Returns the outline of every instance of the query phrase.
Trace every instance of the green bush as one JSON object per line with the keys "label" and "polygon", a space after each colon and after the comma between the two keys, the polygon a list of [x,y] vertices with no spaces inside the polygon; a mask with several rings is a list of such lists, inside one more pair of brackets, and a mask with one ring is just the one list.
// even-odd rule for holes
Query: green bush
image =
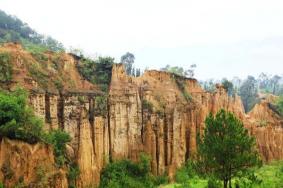
{"label": "green bush", "polygon": [[9,53],[0,53],[0,82],[8,82],[12,80],[12,70],[11,57]]}
{"label": "green bush", "polygon": [[195,163],[189,160],[183,166],[176,171],[175,178],[176,182],[180,184],[182,188],[183,187],[190,187],[189,181],[197,176],[196,166]]}
{"label": "green bush", "polygon": [[76,181],[80,174],[80,170],[78,165],[75,163],[71,163],[73,164],[70,164],[68,173],[68,177],[69,187],[75,188],[76,187],[75,185]]}
{"label": "green bush", "polygon": [[188,93],[188,91],[186,89],[185,84],[185,80],[182,78],[177,77],[176,79],[175,76],[173,80],[177,83],[176,84],[177,86],[181,92],[182,92],[183,96],[187,102],[192,101],[192,97],[190,93]]}
{"label": "green bush", "polygon": [[99,187],[102,188],[125,188],[123,187],[132,188],[149,188],[156,187],[161,184],[166,183],[166,180],[167,181],[165,177],[154,177],[154,176],[150,174],[150,163],[149,165],[150,160],[149,157],[144,154],[140,156],[140,161],[136,163],[129,160],[125,160],[117,161],[110,163],[103,169],[101,175],[101,179]]}
{"label": "green bush", "polygon": [[142,105],[143,109],[147,110],[150,114],[151,113],[153,112],[153,104],[149,101],[145,99],[142,100]]}
{"label": "green bush", "polygon": [[95,99],[95,114],[97,115],[101,115],[106,116],[107,112],[107,95],[102,95],[100,96],[96,96]]}
{"label": "green bush", "polygon": [[283,115],[283,98],[281,95],[278,100],[277,100],[275,104],[276,108],[282,117]]}
{"label": "green bush", "polygon": [[94,60],[89,59],[82,56],[80,61],[77,67],[81,75],[87,80],[94,84],[98,85],[102,91],[106,92],[107,93],[111,81],[112,71],[112,67],[114,63],[114,58],[108,57],[99,57],[98,59]]}
{"label": "green bush", "polygon": [[220,182],[215,178],[211,177],[211,179],[210,177],[207,183],[207,188],[221,188],[222,186],[221,182]]}
{"label": "green bush", "polygon": [[70,142],[71,140],[71,138],[69,134],[61,130],[54,130],[50,132],[44,135],[44,141],[49,144],[53,145],[54,153],[55,157],[55,161],[58,166],[61,167],[67,162],[66,153],[66,143]]}
{"label": "green bush", "polygon": [[11,139],[17,139],[25,141],[29,143],[33,144],[39,141],[41,141],[42,131],[43,122],[38,118],[34,115],[33,111],[27,104],[27,93],[22,89],[18,89],[13,92],[9,93],[4,91],[0,91],[0,137],[7,137]]}

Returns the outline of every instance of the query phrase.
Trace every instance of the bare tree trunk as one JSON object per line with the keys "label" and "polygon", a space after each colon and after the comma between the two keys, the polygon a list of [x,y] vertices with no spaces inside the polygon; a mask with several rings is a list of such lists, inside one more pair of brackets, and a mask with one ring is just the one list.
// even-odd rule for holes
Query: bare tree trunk
{"label": "bare tree trunk", "polygon": [[226,179],[222,182],[224,182],[224,188],[227,188],[227,180]]}

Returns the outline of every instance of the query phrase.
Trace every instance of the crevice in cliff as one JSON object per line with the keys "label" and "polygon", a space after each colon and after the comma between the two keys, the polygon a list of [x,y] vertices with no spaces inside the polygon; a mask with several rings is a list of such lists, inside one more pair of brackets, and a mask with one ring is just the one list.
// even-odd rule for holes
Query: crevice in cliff
{"label": "crevice in cliff", "polygon": [[60,92],[59,97],[57,105],[57,115],[59,127],[62,130],[64,130],[64,110],[65,106],[64,101],[64,97],[62,93],[61,94]]}
{"label": "crevice in cliff", "polygon": [[47,123],[51,123],[51,119],[50,108],[50,98],[48,93],[46,93],[45,96],[45,122]]}
{"label": "crevice in cliff", "polygon": [[159,137],[158,135],[159,131],[156,124],[155,126],[154,124],[154,131],[155,137],[156,143],[155,141],[156,147],[155,145],[156,149],[156,155],[155,153],[156,157],[156,166],[157,170],[156,171],[158,176],[159,172],[159,162],[160,148],[159,141]]}
{"label": "crevice in cliff", "polygon": [[189,122],[191,122],[191,118],[190,114],[192,113],[187,113],[188,120],[186,124],[186,130],[185,134],[186,142],[186,149],[185,160],[189,159],[190,155],[190,129],[189,129],[191,125],[190,124]]}
{"label": "crevice in cliff", "polygon": [[110,116],[110,109],[111,111],[110,107],[109,96],[107,99],[107,117],[108,131],[109,147],[109,152],[108,150],[109,154],[109,162],[112,162],[113,161],[112,156],[112,143],[111,139],[112,141],[111,136],[112,138],[111,131]]}
{"label": "crevice in cliff", "polygon": [[141,135],[140,133],[141,137],[142,145],[144,142],[144,107],[142,101],[143,103],[143,92],[142,87],[139,87],[138,94],[140,99],[141,109]]}
{"label": "crevice in cliff", "polygon": [[168,119],[165,113],[165,121],[164,126],[165,124],[164,129],[164,149],[165,157],[164,155],[165,161],[165,166],[168,166]]}
{"label": "crevice in cliff", "polygon": [[89,97],[89,113],[88,115],[91,128],[91,136],[93,147],[94,152],[96,155],[95,142],[95,124],[94,120],[95,122],[94,113],[94,99],[91,97]]}

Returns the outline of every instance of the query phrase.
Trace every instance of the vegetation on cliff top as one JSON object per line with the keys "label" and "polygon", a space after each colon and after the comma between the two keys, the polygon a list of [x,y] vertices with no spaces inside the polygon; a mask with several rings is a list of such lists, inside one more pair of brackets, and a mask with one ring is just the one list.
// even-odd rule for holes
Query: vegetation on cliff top
{"label": "vegetation on cliff top", "polygon": [[107,94],[111,80],[112,71],[112,67],[114,63],[114,58],[108,57],[99,57],[98,59],[94,60],[87,58],[86,58],[82,56],[80,62],[79,60],[78,69],[81,75],[87,80],[94,84],[98,85],[102,91],[106,92]]}
{"label": "vegetation on cliff top", "polygon": [[7,82],[11,81],[12,79],[12,66],[10,62],[11,61],[11,57],[9,53],[0,53],[0,82],[6,83]]}
{"label": "vegetation on cliff top", "polygon": [[14,16],[7,15],[5,12],[0,10],[0,43],[9,42],[18,42],[22,44],[25,48],[31,51],[44,51],[48,50],[55,51],[63,51],[64,49],[63,45],[59,42],[49,36],[46,36],[39,34],[28,26],[27,24],[22,22],[21,20]]}

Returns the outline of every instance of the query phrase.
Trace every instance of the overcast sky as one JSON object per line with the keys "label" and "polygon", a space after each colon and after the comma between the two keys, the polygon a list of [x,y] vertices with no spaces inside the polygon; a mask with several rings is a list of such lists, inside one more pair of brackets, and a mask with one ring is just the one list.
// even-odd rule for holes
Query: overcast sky
{"label": "overcast sky", "polygon": [[128,51],[133,53],[136,57],[136,67],[146,67],[158,69],[169,64],[173,66],[181,66],[188,68],[190,64],[197,64],[196,77],[200,79],[230,77],[234,76],[245,77],[250,74],[257,76],[261,72],[276,74],[283,74],[283,0],[277,0],[156,0],[24,0],[0,0],[0,8],[10,14],[15,15],[27,23],[39,33],[50,35],[64,44],[67,48],[71,46],[83,49],[87,54],[109,55],[115,57],[119,61],[120,56]]}

